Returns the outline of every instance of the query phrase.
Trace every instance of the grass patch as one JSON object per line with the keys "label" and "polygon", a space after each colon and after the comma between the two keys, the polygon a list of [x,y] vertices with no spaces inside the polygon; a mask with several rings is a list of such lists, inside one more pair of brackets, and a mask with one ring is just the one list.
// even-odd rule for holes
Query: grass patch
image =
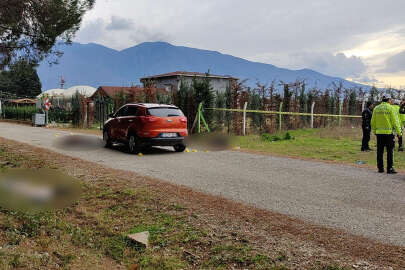
{"label": "grass patch", "polygon": [[[367,152],[360,152],[361,147],[362,131],[360,128],[323,128],[319,129],[308,129],[288,131],[292,139],[288,140],[282,140],[286,133],[258,136],[254,135],[233,137],[232,142],[233,146],[239,146],[243,149],[259,151],[283,155],[321,160],[343,162],[353,164],[362,163],[367,164],[372,166],[376,166],[376,143],[375,136],[371,137],[370,146],[375,151]],[[394,152],[395,160],[395,167],[399,169],[405,170],[405,156],[400,152]],[[274,140],[274,138],[279,138],[279,140]],[[263,140],[263,136],[267,138]]]}

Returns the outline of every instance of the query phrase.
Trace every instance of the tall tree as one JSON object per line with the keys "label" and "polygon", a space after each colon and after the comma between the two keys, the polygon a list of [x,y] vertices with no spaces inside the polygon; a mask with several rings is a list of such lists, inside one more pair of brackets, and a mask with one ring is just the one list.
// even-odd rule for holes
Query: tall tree
{"label": "tall tree", "polygon": [[37,63],[45,57],[49,55],[59,55],[62,53],[53,49],[57,40],[66,43],[71,43],[72,39],[79,28],[84,14],[93,7],[95,0],[0,0],[0,68],[9,64],[15,56],[23,57],[31,62]]}
{"label": "tall tree", "polygon": [[371,87],[373,88],[371,88],[369,93],[369,97],[368,101],[372,102],[376,102],[379,96],[379,92],[380,93],[378,89],[374,86]]}
{"label": "tall tree", "polygon": [[0,79],[0,90],[3,92],[8,93],[8,96],[33,98],[41,93],[41,83],[34,65],[25,60],[26,59],[21,59],[10,65],[9,70],[1,72]]}
{"label": "tall tree", "polygon": [[[201,78],[194,77],[191,84],[191,87],[193,91],[195,105],[198,106],[202,101],[203,103],[205,108],[212,108],[214,105],[214,96],[213,89],[210,83],[209,74],[207,72],[205,77]],[[204,112],[205,115],[204,115],[208,123],[212,123],[211,122],[213,118],[213,112],[212,110],[208,110]]]}
{"label": "tall tree", "polygon": [[[228,109],[232,109],[233,99],[233,94],[232,88],[234,83],[231,83],[233,84],[227,86],[225,93],[225,108]],[[232,132],[231,131],[231,126],[233,115],[233,113],[229,111],[226,111],[225,116],[225,120],[227,128],[228,133]]]}
{"label": "tall tree", "polygon": [[305,80],[301,85],[301,87],[299,97],[299,112],[305,112],[307,100],[306,91]]}
{"label": "tall tree", "polygon": [[349,114],[351,115],[355,115],[357,111],[357,92],[356,88],[352,88],[351,90],[350,88],[349,105]]}
{"label": "tall tree", "polygon": [[185,80],[184,78],[181,78],[179,90],[177,91],[176,102],[176,106],[178,106],[189,120],[189,126],[193,123],[195,115],[196,110],[195,105],[192,101],[193,95],[193,90],[190,86]]}

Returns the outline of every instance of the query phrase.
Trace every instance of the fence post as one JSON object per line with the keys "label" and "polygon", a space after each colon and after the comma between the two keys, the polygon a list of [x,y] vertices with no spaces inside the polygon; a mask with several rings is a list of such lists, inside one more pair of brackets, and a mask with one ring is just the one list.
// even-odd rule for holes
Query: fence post
{"label": "fence post", "polygon": [[282,131],[282,110],[283,102],[280,103],[279,114],[279,131]]}
{"label": "fence post", "polygon": [[243,112],[243,136],[246,136],[246,111],[248,103],[249,102],[245,102]]}
{"label": "fence post", "polygon": [[312,102],[311,109],[311,129],[315,128],[314,127],[314,112],[315,102]]}
{"label": "fence post", "polygon": [[49,122],[49,114],[48,110],[45,110],[45,126],[47,126]]}
{"label": "fence post", "polygon": [[198,126],[197,131],[198,129],[198,134],[202,133],[201,132],[201,115],[202,103],[200,103],[198,109],[198,117],[197,124]]}
{"label": "fence post", "polygon": [[339,127],[341,126],[342,122],[342,112],[343,102],[341,101],[339,101]]}

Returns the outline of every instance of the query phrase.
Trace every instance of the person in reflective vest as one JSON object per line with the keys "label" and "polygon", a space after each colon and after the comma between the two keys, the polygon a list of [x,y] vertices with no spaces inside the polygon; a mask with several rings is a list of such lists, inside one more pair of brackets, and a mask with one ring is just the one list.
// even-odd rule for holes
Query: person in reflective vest
{"label": "person in reflective vest", "polygon": [[[400,102],[399,100],[395,100],[393,105],[392,106],[394,107],[395,111],[397,113],[398,119],[402,130],[402,123],[400,113]],[[398,151],[403,151],[403,137],[397,134],[398,146]],[[395,145],[394,148],[395,150]]]}
{"label": "person in reflective vest", "polygon": [[[402,129],[403,130],[404,130],[405,124],[405,98],[401,101],[400,105],[399,114],[399,119]],[[400,148],[399,151],[403,151],[403,148]]]}
{"label": "person in reflective vest", "polygon": [[372,130],[375,135],[376,133],[377,141],[377,164],[379,173],[384,173],[384,164],[383,157],[385,147],[387,150],[387,174],[394,174],[398,173],[394,169],[394,165],[393,152],[395,144],[394,130],[397,134],[402,136],[402,132],[399,120],[398,114],[392,105],[392,98],[388,95],[384,95],[382,99],[382,103],[374,108],[371,123]]}

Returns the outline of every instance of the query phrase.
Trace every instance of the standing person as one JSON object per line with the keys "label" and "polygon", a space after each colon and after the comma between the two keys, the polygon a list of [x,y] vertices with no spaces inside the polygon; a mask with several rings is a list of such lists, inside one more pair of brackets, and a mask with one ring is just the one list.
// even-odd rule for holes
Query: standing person
{"label": "standing person", "polygon": [[362,113],[362,125],[363,135],[361,151],[370,151],[369,143],[370,139],[371,127],[372,111],[374,107],[374,104],[371,102],[367,102],[366,108]]}
{"label": "standing person", "polygon": [[[393,105],[392,106],[394,107],[395,111],[397,113],[398,119],[402,130],[402,124],[400,112],[400,102],[399,100],[395,100]],[[398,146],[398,151],[403,151],[403,137],[401,135],[397,134]],[[395,146],[394,144],[394,148],[395,150]]]}
{"label": "standing person", "polygon": [[388,95],[384,95],[381,104],[375,107],[373,113],[371,123],[373,133],[376,134],[377,140],[377,164],[379,173],[384,173],[384,160],[383,162],[384,149],[387,148],[387,174],[394,174],[398,173],[394,169],[393,151],[395,144],[395,137],[393,133],[394,129],[398,135],[402,135],[402,133],[399,122],[399,119],[395,110],[391,104],[393,99]]}
{"label": "standing person", "polygon": [[[404,130],[405,124],[405,98],[403,99],[402,100],[400,104],[399,115],[399,119],[402,129],[403,130]],[[400,151],[402,152],[403,151],[403,147],[402,147],[400,147],[399,150]],[[401,146],[402,146],[402,138],[401,140]]]}

